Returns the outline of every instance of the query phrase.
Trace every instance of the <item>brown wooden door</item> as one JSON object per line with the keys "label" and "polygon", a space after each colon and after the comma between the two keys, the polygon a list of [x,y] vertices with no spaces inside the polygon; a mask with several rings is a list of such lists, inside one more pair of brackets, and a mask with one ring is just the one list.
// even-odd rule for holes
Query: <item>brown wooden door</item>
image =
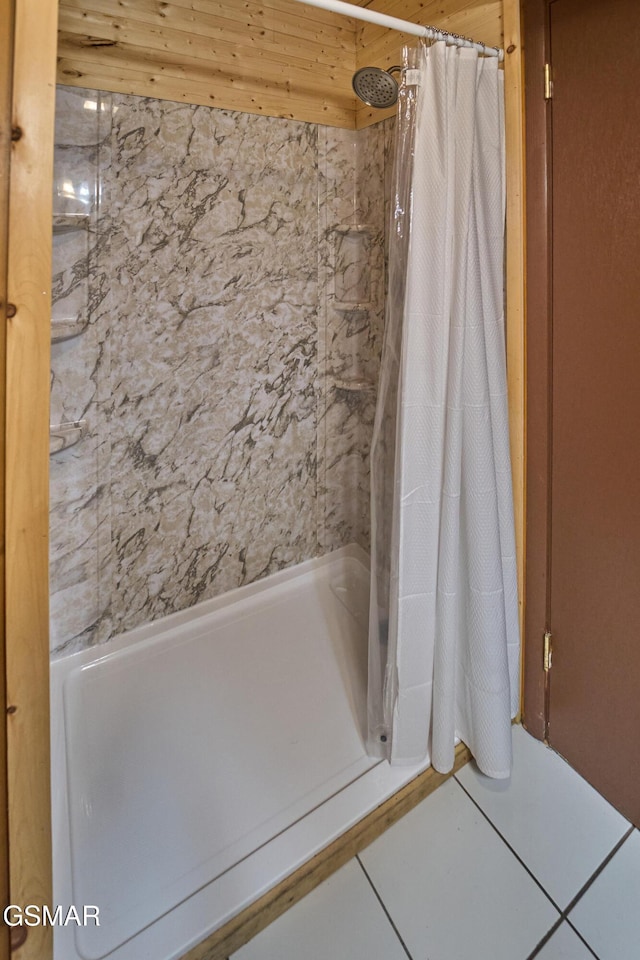
{"label": "brown wooden door", "polygon": [[553,90],[551,105],[551,405],[549,624],[553,638],[548,735],[550,744],[623,813],[640,826],[640,2],[634,0],[550,0],[549,21]]}

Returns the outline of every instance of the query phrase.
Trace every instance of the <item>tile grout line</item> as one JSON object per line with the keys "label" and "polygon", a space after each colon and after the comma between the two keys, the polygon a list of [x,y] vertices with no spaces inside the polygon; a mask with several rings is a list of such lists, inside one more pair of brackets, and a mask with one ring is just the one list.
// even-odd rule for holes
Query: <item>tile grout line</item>
{"label": "tile grout line", "polygon": [[632,824],[629,828],[606,856],[570,902],[563,912],[566,916],[574,909],[578,902],[592,885],[605,868],[624,844],[633,832],[635,828]]}
{"label": "tile grout line", "polygon": [[629,838],[636,828],[632,825],[630,827],[605,858],[599,866],[573,899],[564,911],[564,918],[569,926],[597,960],[599,960],[598,956],[595,951],[581,933],[574,925],[569,916],[570,913],[589,889]]}
{"label": "tile grout line", "polygon": [[387,909],[379,893],[361,860],[359,855],[356,855],[355,859],[359,864],[379,903],[386,916],[404,951],[409,960],[413,960],[413,959],[405,943]]}
{"label": "tile grout line", "polygon": [[538,943],[532,952],[527,958],[527,960],[532,960],[539,955],[540,952],[547,944],[560,927],[564,921],[563,917],[561,915]]}
{"label": "tile grout line", "polygon": [[585,893],[591,886],[634,831],[634,827],[632,824],[622,837],[614,846],[575,896],[561,913],[560,918],[526,960],[534,960],[562,923],[566,922],[594,958],[599,960],[598,956],[593,948],[570,920],[569,915]]}
{"label": "tile grout line", "polygon": [[599,958],[595,951],[576,928],[573,925],[567,916],[563,922],[566,922],[568,925],[574,932],[579,939],[584,945],[592,956],[597,960],[599,960]]}
{"label": "tile grout line", "polygon": [[562,910],[535,876],[530,869],[495,825],[469,792],[458,779],[454,774],[454,779],[463,791],[507,847],[512,854],[561,916],[562,916]]}
{"label": "tile grout line", "polygon": [[568,915],[582,897],[634,831],[633,824],[615,845],[580,889],[564,910],[560,908],[492,821],[479,804],[454,774],[454,779],[487,821],[530,876],[560,914],[559,918],[529,956],[526,960],[533,960],[565,920],[571,928],[596,960],[600,960],[593,949],[571,922]]}
{"label": "tile grout line", "polygon": [[578,937],[591,955],[597,960],[600,959],[593,949],[588,943],[572,925],[566,916],[561,916],[551,929],[547,933],[527,959],[528,960],[533,960],[538,957],[541,951],[547,944],[560,927],[566,922]]}

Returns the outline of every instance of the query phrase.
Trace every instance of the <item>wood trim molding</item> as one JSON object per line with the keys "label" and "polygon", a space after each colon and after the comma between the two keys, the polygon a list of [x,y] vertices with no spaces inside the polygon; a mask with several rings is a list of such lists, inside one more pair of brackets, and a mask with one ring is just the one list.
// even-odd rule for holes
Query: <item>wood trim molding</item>
{"label": "wood trim molding", "polygon": [[471,759],[471,753],[463,743],[456,748],[454,768],[449,774],[439,774],[432,768],[426,770],[288,877],[183,956],[181,960],[224,960],[255,936],[360,852],[449,778]]}
{"label": "wood trim molding", "polygon": [[[16,310],[7,323],[6,434],[6,670],[7,732],[10,896],[14,904],[52,905],[49,751],[48,534],[48,467],[53,141],[57,22],[57,3],[53,0],[15,0],[12,124],[16,132],[11,153],[9,198],[8,298]],[[29,927],[25,942],[11,954],[19,960],[49,960],[52,956],[52,927]]]}
{"label": "wood trim molding", "polygon": [[[520,614],[520,626],[523,648],[526,640],[525,621],[525,561],[526,539],[525,513],[526,493],[526,417],[527,403],[525,373],[525,268],[524,253],[525,231],[524,131],[523,110],[524,87],[520,11],[520,0],[504,0],[505,97],[506,173],[507,201],[506,218],[506,339],[511,455]],[[523,650],[520,663],[525,663]]]}
{"label": "wood trim molding", "polygon": [[548,191],[549,109],[543,97],[543,73],[547,55],[548,0],[525,0],[523,10],[525,49],[525,86],[527,201],[526,239],[527,393],[529,398],[527,418],[527,528],[529,532],[526,545],[527,599],[525,626],[527,638],[524,673],[523,723],[532,736],[543,739],[545,726],[545,675],[543,669],[543,637],[547,627],[548,605],[549,494],[550,462],[549,454],[550,422],[550,283],[549,200]]}
{"label": "wood trim molding", "polygon": [[[0,396],[0,545],[0,646],[0,708],[2,717],[6,718],[5,622],[5,413],[6,377],[7,276],[9,196],[9,181],[11,150],[11,132],[14,6],[14,0],[0,0],[0,20],[6,27],[0,34]],[[2,910],[9,901],[9,859],[6,726],[3,722],[0,738],[0,902]],[[9,929],[0,925],[0,960],[8,960],[10,951]]]}

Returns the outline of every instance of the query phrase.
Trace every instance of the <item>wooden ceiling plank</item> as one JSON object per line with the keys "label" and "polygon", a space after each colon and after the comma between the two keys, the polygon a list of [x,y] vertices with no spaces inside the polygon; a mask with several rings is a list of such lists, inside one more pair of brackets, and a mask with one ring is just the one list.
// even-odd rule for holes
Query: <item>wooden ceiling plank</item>
{"label": "wooden ceiling plank", "polygon": [[191,34],[203,34],[222,39],[225,34],[241,42],[246,38],[256,42],[264,41],[283,45],[281,37],[302,39],[306,42],[353,54],[355,31],[338,25],[331,27],[308,21],[303,17],[288,17],[269,8],[261,8],[257,4],[253,10],[245,11],[232,3],[223,8],[224,15],[170,3],[159,4],[156,0],[139,0],[127,10],[123,10],[123,0],[94,0],[90,6],[80,0],[62,0],[61,12],[75,10],[79,16],[89,21],[96,18],[112,21],[120,26],[132,22],[151,24],[161,27],[169,27]]}
{"label": "wooden ceiling plank", "polygon": [[172,76],[167,71],[157,72],[140,70],[102,62],[85,62],[79,59],[61,58],[59,65],[59,76],[74,80],[76,84],[85,87],[142,96],[153,96],[178,102],[190,103],[279,117],[353,128],[355,120],[355,110],[347,108],[326,98],[300,98],[280,90],[273,94],[263,85],[248,90],[218,83],[214,94],[211,82]]}
{"label": "wooden ceiling plank", "polygon": [[[221,86],[246,93],[254,93],[256,89],[255,81],[247,79],[221,67],[215,67],[200,60],[196,61],[183,58],[184,63],[178,63],[174,60],[163,60],[155,51],[138,48],[138,58],[134,67],[129,53],[116,48],[105,48],[102,52],[101,63],[121,72],[131,69],[144,71],[147,64],[150,77],[164,76],[191,83],[202,83],[211,93]],[[271,95],[281,95],[288,99],[303,101],[308,97],[313,97],[348,110],[354,108],[355,100],[351,90],[343,91],[336,84],[328,88],[331,94],[327,98],[325,85],[318,82],[318,78],[308,72],[271,79],[262,83],[260,87]],[[83,51],[75,47],[70,49],[62,45],[61,52],[64,61],[72,60],[77,63],[92,62],[90,58],[83,60]],[[58,76],[64,76],[64,71],[59,69]],[[158,82],[153,78],[152,83]]]}
{"label": "wooden ceiling plank", "polygon": [[[441,19],[437,25],[449,31],[468,36],[489,46],[502,46],[502,36],[501,0],[480,7],[470,8],[448,18]],[[382,66],[388,66],[399,62],[403,45],[416,42],[417,38],[395,31],[358,51],[358,65],[371,64]]]}
{"label": "wooden ceiling plank", "polygon": [[160,30],[132,24],[123,29],[116,31],[107,24],[102,25],[92,24],[97,30],[89,33],[78,33],[76,21],[67,17],[66,12],[61,12],[59,36],[60,45],[76,48],[76,52],[82,50],[99,52],[108,48],[111,43],[118,49],[126,51],[134,64],[137,49],[154,50],[165,55],[165,63],[173,57],[177,63],[183,58],[205,63],[209,66],[217,64],[235,65],[239,74],[246,76],[281,76],[300,72],[317,73],[319,65],[326,77],[339,81],[349,79],[352,73],[351,65],[340,63],[319,63],[306,58],[278,54],[255,47],[248,48],[236,43],[230,43],[169,30]]}

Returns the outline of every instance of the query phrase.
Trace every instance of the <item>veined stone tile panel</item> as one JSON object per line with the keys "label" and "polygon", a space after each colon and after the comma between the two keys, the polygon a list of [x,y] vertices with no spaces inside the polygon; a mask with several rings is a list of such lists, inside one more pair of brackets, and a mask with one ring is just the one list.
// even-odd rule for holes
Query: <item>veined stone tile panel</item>
{"label": "veined stone tile panel", "polygon": [[[83,336],[54,348],[51,407],[61,419],[87,418],[90,435],[75,448],[52,459],[52,635],[55,652],[85,646],[354,540],[368,544],[368,451],[376,392],[351,393],[335,388],[336,377],[376,376],[384,200],[374,195],[384,173],[384,128],[356,132],[136,97],[59,88],[58,163],[54,188],[59,213],[77,212],[79,197],[89,200],[89,233],[62,236],[54,282],[57,316],[86,308],[89,325]],[[375,222],[368,241],[367,281],[377,304],[369,316],[336,310],[336,226],[357,222],[364,212]],[[358,194],[358,169],[370,180],[364,193]]]}
{"label": "veined stone tile panel", "polygon": [[[101,528],[108,513],[103,504],[107,490],[101,477],[100,461],[101,435],[99,420],[99,399],[105,392],[105,337],[108,331],[100,316],[107,290],[99,266],[104,237],[100,215],[99,157],[111,132],[110,99],[90,90],[57,88],[53,198],[54,219],[52,301],[52,336],[57,336],[62,322],[68,331],[73,323],[82,332],[70,339],[52,344],[51,399],[50,417],[52,425],[85,419],[90,433],[74,447],[50,457],[51,574],[51,646],[60,650],[93,642],[104,613],[104,600],[99,579]],[[60,233],[60,217],[66,218]]]}
{"label": "veined stone tile panel", "polygon": [[334,343],[335,315],[333,307],[336,278],[336,227],[356,221],[356,193],[355,170],[357,135],[355,131],[323,127],[319,137],[319,196],[318,263],[320,289],[323,291],[319,328],[318,448],[318,536],[319,552],[324,553],[349,542],[349,532],[342,523],[342,514],[334,518],[333,513],[335,506],[329,499],[328,479],[332,470],[334,431],[341,426],[327,415],[334,401],[333,377],[336,358]]}
{"label": "veined stone tile panel", "polygon": [[[347,131],[332,131],[328,137],[328,169],[346,169],[346,163],[333,160],[348,147],[350,182],[344,176],[341,186],[344,196],[341,202],[327,203],[325,372],[324,445],[319,482],[323,499],[323,526],[321,544],[326,551],[353,541],[357,542],[367,551],[369,547],[369,469],[368,458],[375,411],[375,398],[384,311],[384,192],[385,172],[384,127],[380,124],[357,132],[354,139],[347,139]],[[351,234],[345,229],[350,225],[354,228]]]}
{"label": "veined stone tile panel", "polygon": [[315,235],[307,228],[317,217],[317,132],[314,126],[130,97],[115,97],[114,148],[111,206],[112,306],[115,319],[111,336],[112,412],[110,417],[114,567],[112,610],[115,631],[127,629],[315,555],[315,409],[317,278]]}

